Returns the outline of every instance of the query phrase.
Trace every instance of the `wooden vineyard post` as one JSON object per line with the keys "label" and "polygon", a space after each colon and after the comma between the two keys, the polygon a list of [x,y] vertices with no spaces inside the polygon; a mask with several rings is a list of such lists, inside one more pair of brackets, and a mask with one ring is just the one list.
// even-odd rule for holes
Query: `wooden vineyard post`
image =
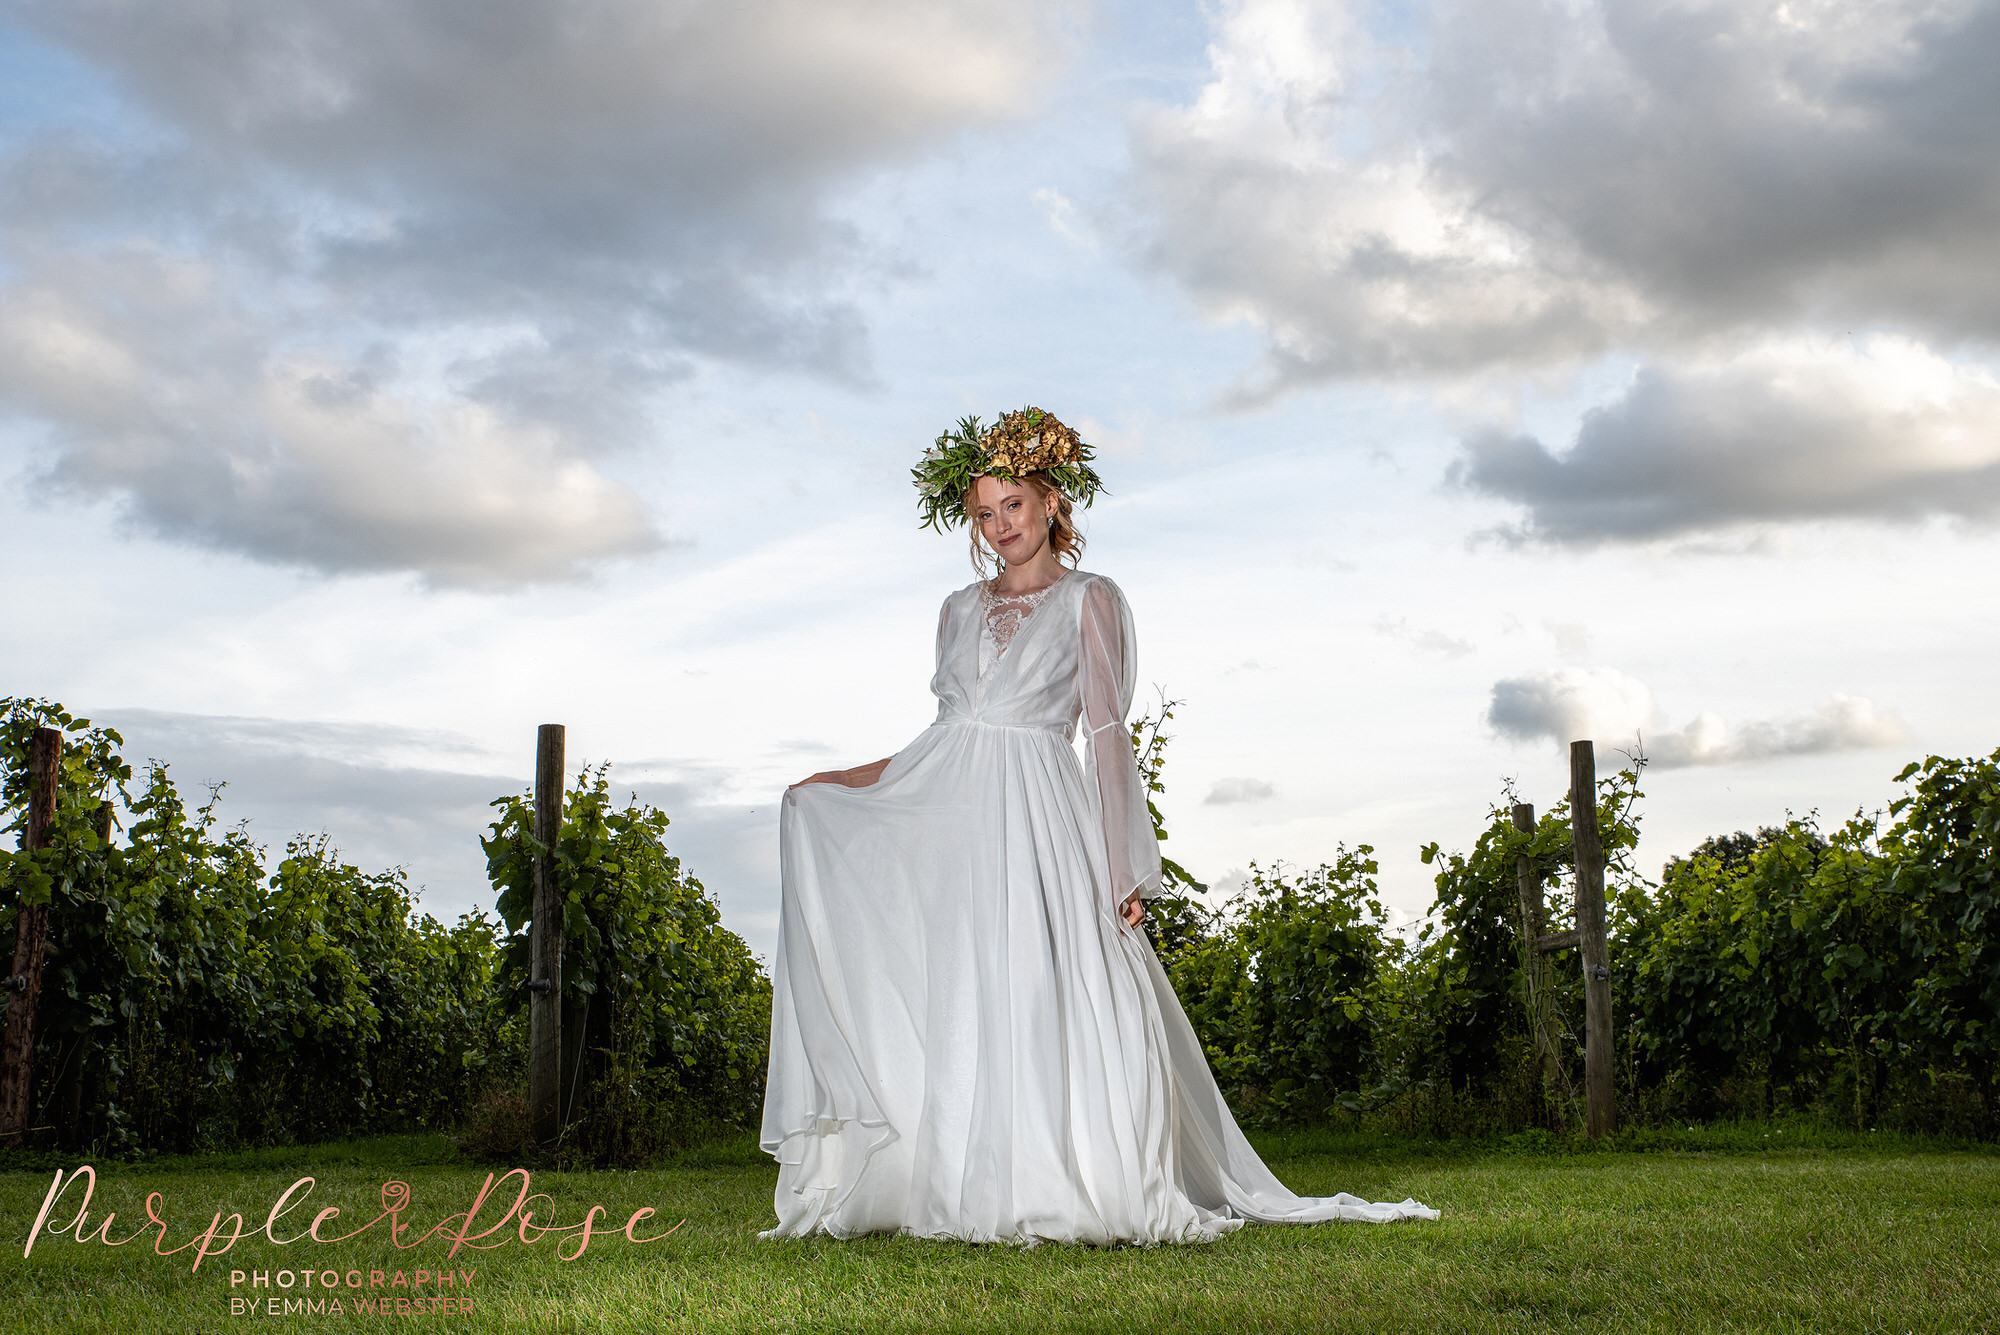
{"label": "wooden vineyard post", "polygon": [[1610,982],[1604,888],[1604,860],[1597,820],[1596,785],[1593,743],[1584,739],[1571,743],[1571,811],[1576,873],[1575,914],[1585,993],[1585,1080],[1586,1132],[1591,1139],[1609,1135],[1615,1128],[1614,1076]]}
{"label": "wooden vineyard post", "polygon": [[[30,1127],[36,1013],[49,913],[47,904],[21,905],[17,911],[17,936],[12,970],[6,981],[5,1035],[0,1037],[0,1143],[18,1143]],[[30,749],[28,820],[21,847],[29,852],[46,846],[54,819],[58,790],[62,733],[46,727],[35,730]]]}
{"label": "wooden vineyard post", "polygon": [[[533,906],[530,951],[530,1009],[529,1106],[535,1137],[542,1142],[552,1142],[561,1131],[562,1002],[563,908],[553,856],[547,853],[536,856],[533,875]],[[539,727],[535,795],[535,839],[552,851],[560,836],[564,779],[565,727],[547,723]]]}
{"label": "wooden vineyard post", "polygon": [[[1553,1032],[1553,978],[1544,937],[1546,915],[1541,870],[1526,852],[1517,856],[1517,882],[1522,916],[1528,1001],[1545,1109],[1554,1106],[1560,1082],[1560,1070]],[[1536,828],[1533,804],[1515,804],[1510,811],[1515,830],[1531,836]]]}

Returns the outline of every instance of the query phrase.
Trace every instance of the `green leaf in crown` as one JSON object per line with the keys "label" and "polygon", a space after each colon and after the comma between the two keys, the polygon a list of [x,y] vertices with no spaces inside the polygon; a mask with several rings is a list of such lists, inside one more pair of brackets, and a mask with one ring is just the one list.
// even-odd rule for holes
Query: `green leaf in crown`
{"label": "green leaf in crown", "polygon": [[943,532],[964,521],[963,498],[975,479],[983,475],[1014,483],[1029,473],[1041,473],[1075,505],[1088,506],[1104,486],[1090,463],[1095,451],[1075,431],[1041,409],[1030,406],[1001,416],[992,426],[982,428],[977,417],[963,417],[954,429],[938,437],[911,474],[919,493],[923,527]]}

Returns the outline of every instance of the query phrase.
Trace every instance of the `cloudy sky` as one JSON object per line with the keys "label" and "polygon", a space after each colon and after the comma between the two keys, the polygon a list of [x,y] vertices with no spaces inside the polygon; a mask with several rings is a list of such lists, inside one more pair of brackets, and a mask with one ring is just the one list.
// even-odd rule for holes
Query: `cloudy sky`
{"label": "cloudy sky", "polygon": [[1568,739],[1648,752],[1645,861],[1653,865],[1715,832],[1884,804],[1907,758],[1993,750],[2000,457],[2000,3],[1984,0],[1063,3],[903,0],[188,0],[0,0],[0,559],[8,573],[0,693],[50,696],[121,730],[190,785],[226,779],[223,812],[268,842],[322,829],[364,866],[405,865],[440,917],[490,902],[476,839],[491,801],[526,782],[538,722],[673,816],[676,845],[760,952],[774,941],[776,795],[791,778],[888,754],[924,725],[936,602],[971,577],[962,541],[917,532],[908,466],[954,417],[1038,403],[1082,427],[1113,490],[1088,516],[1089,565],[1125,587],[1141,626],[1141,678],[1179,699],[1166,805],[1178,859],[1223,887],[1251,861],[1319,862],[1342,841],[1378,847],[1387,899],[1406,918],[1429,903],[1419,844],[1469,845],[1505,781],[1542,806],[1561,796]]}

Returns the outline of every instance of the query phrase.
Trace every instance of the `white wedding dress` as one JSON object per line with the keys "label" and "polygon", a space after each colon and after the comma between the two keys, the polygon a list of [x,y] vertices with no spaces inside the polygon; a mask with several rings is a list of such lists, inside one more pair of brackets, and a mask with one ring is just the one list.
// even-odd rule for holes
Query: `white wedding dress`
{"label": "white wedding dress", "polygon": [[[1294,1196],[1255,1155],[1222,1099],[1197,1039],[1143,931],[1127,927],[1116,910],[1132,890],[1158,891],[1159,854],[1124,721],[1134,687],[1133,625],[1123,596],[1110,580],[1077,570],[1035,598],[996,605],[978,583],[945,600],[937,635],[937,721],[896,755],[872,787],[808,784],[787,792],[781,817],[782,905],[762,1146],[780,1162],[772,1237],[889,1232],[980,1241],[1167,1242],[1211,1240],[1252,1220],[1271,1222],[1436,1218],[1424,1205]],[[1071,737],[1080,715],[1085,739],[1082,764]]]}

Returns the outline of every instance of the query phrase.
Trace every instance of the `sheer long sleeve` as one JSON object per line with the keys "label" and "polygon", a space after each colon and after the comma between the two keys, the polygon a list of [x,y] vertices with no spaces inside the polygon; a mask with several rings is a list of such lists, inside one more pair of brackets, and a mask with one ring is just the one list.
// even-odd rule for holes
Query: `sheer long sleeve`
{"label": "sheer long sleeve", "polygon": [[1147,794],[1132,751],[1126,718],[1135,685],[1136,659],[1133,622],[1125,600],[1113,583],[1097,578],[1083,591],[1079,683],[1086,748],[1086,770],[1098,800],[1116,901],[1121,902],[1136,889],[1145,897],[1157,896],[1160,888],[1160,852],[1147,804]]}

